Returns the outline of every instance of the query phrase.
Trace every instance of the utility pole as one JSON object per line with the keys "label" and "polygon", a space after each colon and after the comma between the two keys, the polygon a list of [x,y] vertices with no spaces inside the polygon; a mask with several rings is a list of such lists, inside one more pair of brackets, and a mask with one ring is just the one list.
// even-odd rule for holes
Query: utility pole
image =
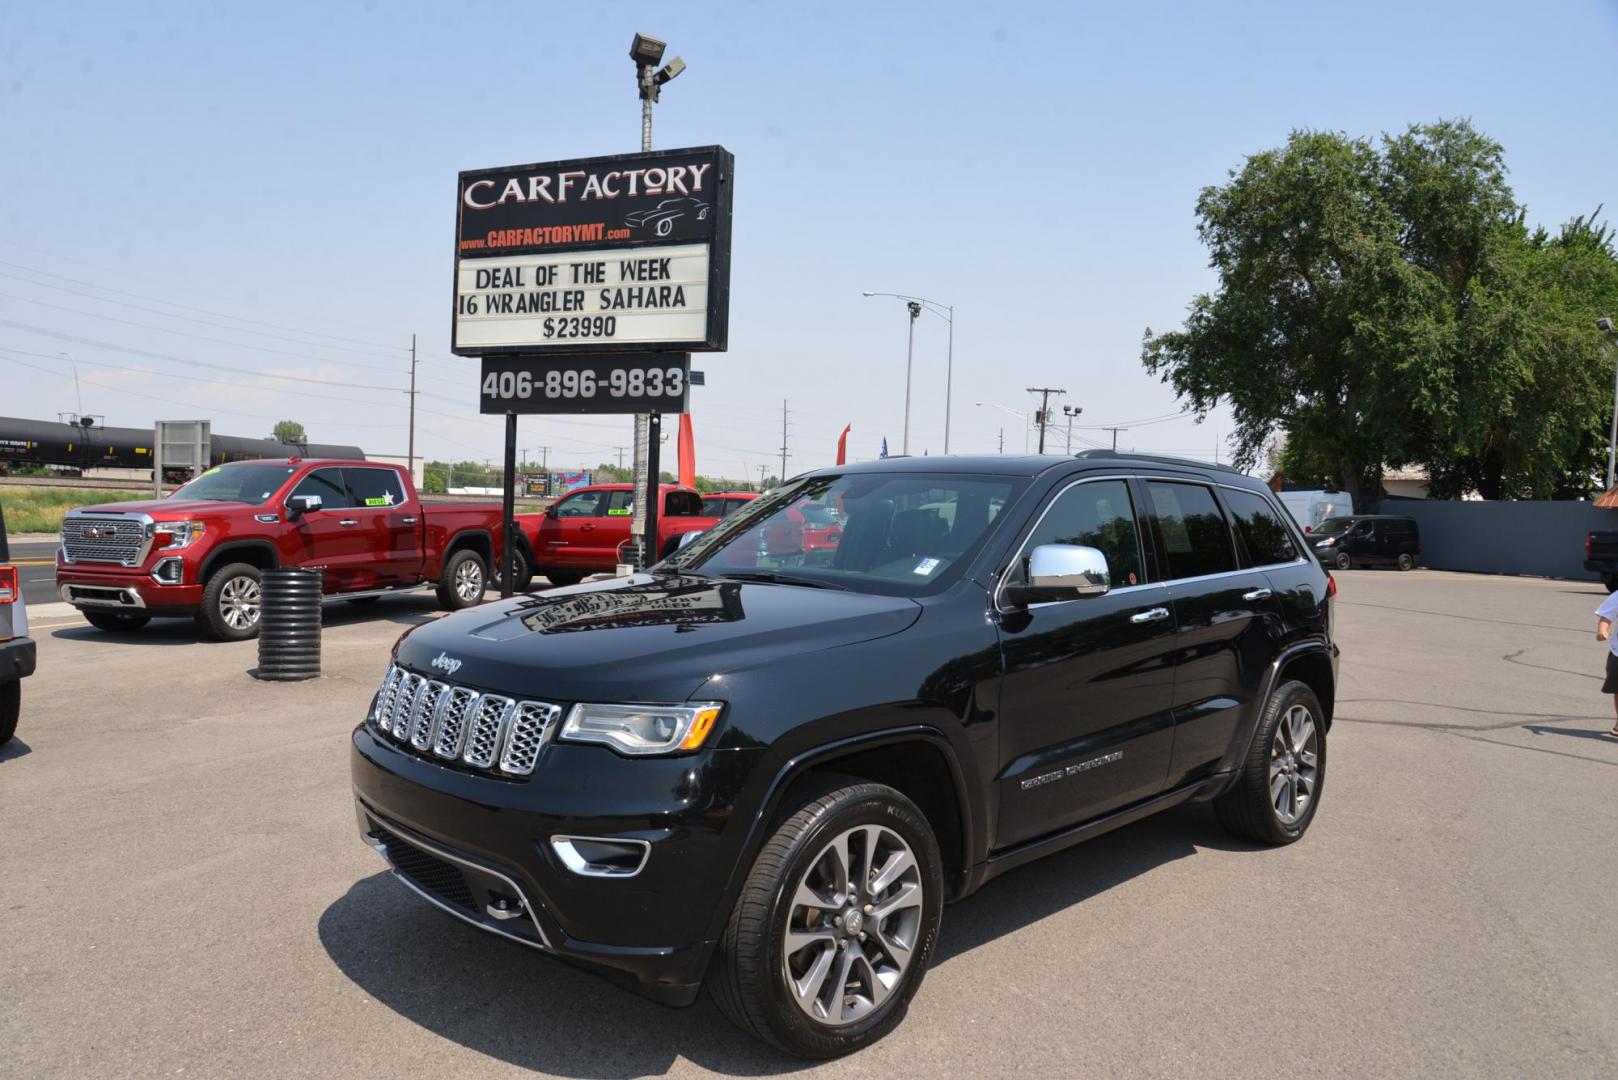
{"label": "utility pole", "polygon": [[414,484],[415,477],[414,470],[415,422],[417,357],[416,334],[412,333],[409,402],[408,463],[407,470],[410,474]]}
{"label": "utility pole", "polygon": [[1112,432],[1112,450],[1116,452],[1117,448],[1117,436],[1120,431],[1130,430],[1126,427],[1102,427],[1101,430]]}
{"label": "utility pole", "polygon": [[759,465],[760,479],[758,485],[759,491],[763,493],[764,487],[764,483],[767,470],[767,465]]}
{"label": "utility pole", "polygon": [[[1606,479],[1606,490],[1613,490],[1615,479],[1615,457],[1618,457],[1618,367],[1615,367],[1615,384],[1614,407],[1609,446],[1609,455]],[[1618,332],[1611,318],[1604,317],[1597,320],[1597,329],[1608,337],[1607,353],[1610,362],[1618,352],[1614,346],[1618,341]]]}
{"label": "utility pole", "polygon": [[784,481],[786,477],[788,450],[788,417],[787,400],[783,398],[782,409],[782,437],[780,478]]}
{"label": "utility pole", "polygon": [[613,448],[617,455],[617,466],[619,470],[623,470],[623,462],[624,454],[628,448],[623,446],[618,446]]}
{"label": "utility pole", "polygon": [[1063,406],[1063,412],[1067,419],[1067,435],[1066,448],[1068,455],[1072,455],[1072,432],[1074,419],[1083,413],[1082,407],[1072,406]]}
{"label": "utility pole", "polygon": [[1004,453],[1004,431],[1003,426],[999,428],[999,441],[998,452],[1003,455]]}
{"label": "utility pole", "polygon": [[1041,394],[1042,398],[1041,406],[1036,415],[1039,431],[1038,453],[1042,455],[1045,451],[1046,430],[1050,419],[1049,414],[1049,399],[1052,394],[1065,395],[1065,389],[1043,387],[1041,388],[1027,388],[1027,392]]}
{"label": "utility pole", "polygon": [[908,300],[907,305],[910,316],[907,350],[906,384],[902,455],[909,455],[908,443],[910,428],[910,412],[915,324],[922,310],[922,305],[918,302]]}

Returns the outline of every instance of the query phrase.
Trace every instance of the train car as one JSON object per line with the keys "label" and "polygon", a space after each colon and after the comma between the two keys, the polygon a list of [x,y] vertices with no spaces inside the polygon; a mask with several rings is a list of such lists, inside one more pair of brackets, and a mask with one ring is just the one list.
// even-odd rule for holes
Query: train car
{"label": "train car", "polygon": [[[0,475],[19,465],[35,465],[82,470],[106,468],[151,470],[153,463],[153,430],[0,417]],[[297,456],[353,460],[365,460],[365,453],[357,446],[325,444],[289,445],[267,438],[256,439],[215,434],[210,439],[210,465],[217,465],[228,461]]]}

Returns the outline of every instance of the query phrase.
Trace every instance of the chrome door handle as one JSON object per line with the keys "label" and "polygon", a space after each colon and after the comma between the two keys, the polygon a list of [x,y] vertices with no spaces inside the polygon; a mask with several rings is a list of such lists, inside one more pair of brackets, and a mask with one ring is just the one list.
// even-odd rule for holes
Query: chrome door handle
{"label": "chrome door handle", "polygon": [[413,525],[417,523],[418,519],[417,517],[412,516],[410,517],[406,517],[402,519],[402,523],[408,525]]}
{"label": "chrome door handle", "polygon": [[1268,599],[1273,595],[1271,589],[1267,588],[1261,588],[1243,594],[1243,600],[1249,602],[1256,602]]}
{"label": "chrome door handle", "polygon": [[1157,607],[1130,616],[1130,622],[1134,624],[1144,624],[1165,619],[1170,616],[1169,609],[1162,607]]}
{"label": "chrome door handle", "polygon": [[341,519],[339,522],[340,526],[345,527],[350,527],[357,526],[358,522],[356,519]]}

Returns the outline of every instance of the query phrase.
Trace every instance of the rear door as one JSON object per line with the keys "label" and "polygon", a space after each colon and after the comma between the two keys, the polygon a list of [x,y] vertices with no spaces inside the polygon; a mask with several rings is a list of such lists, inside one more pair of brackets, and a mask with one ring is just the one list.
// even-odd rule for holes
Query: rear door
{"label": "rear door", "polygon": [[297,482],[287,496],[319,496],[321,508],[301,514],[291,527],[298,546],[297,565],[323,569],[323,591],[330,593],[347,589],[346,582],[368,550],[365,541],[358,531],[358,520],[350,514],[352,501],[341,467],[315,469]]}
{"label": "rear door", "polygon": [[1075,480],[1052,497],[1001,577],[1007,583],[1024,580],[1027,555],[1039,544],[1064,543],[1096,547],[1107,557],[1113,588],[1106,595],[1001,611],[1000,627],[1005,673],[1002,685],[997,847],[1005,847],[1054,831],[1154,795],[1163,788],[1172,752],[1175,631],[1167,589],[1149,581],[1131,485],[1122,477]]}
{"label": "rear door", "polygon": [[350,587],[359,589],[408,583],[417,580],[422,563],[420,509],[407,495],[401,474],[397,470],[381,466],[355,466],[342,469],[354,506],[349,516],[358,521],[357,531],[364,539],[372,560],[356,568],[350,580]]}
{"label": "rear door", "polygon": [[1245,715],[1262,688],[1265,672],[1276,651],[1279,605],[1266,574],[1246,560],[1213,486],[1204,483],[1163,479],[1140,480],[1158,559],[1158,570],[1167,585],[1177,623],[1174,672],[1174,742],[1170,784],[1177,785],[1211,773],[1224,757]]}

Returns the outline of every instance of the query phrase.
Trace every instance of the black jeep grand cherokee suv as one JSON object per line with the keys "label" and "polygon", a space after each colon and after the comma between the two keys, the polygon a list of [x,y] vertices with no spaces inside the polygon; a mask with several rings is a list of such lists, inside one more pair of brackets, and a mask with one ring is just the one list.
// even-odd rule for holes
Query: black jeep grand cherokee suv
{"label": "black jeep grand cherokee suv", "polygon": [[[540,593],[452,614],[401,637],[369,717],[353,732],[352,767],[360,829],[405,884],[453,915],[519,942],[624,975],[640,990],[672,1005],[692,1002],[704,980],[721,1009],[743,1029],[799,1055],[835,1056],[875,1040],[898,1023],[922,979],[939,933],[942,906],[1019,864],[1190,799],[1213,799],[1220,821],[1240,835],[1282,845],[1308,827],[1322,792],[1336,671],[1328,601],[1335,587],[1266,487],[1229,469],[1094,451],[1071,458],[896,459],[803,475],[736,512],[648,574]],[[798,506],[833,507],[843,530],[806,545]]]}

